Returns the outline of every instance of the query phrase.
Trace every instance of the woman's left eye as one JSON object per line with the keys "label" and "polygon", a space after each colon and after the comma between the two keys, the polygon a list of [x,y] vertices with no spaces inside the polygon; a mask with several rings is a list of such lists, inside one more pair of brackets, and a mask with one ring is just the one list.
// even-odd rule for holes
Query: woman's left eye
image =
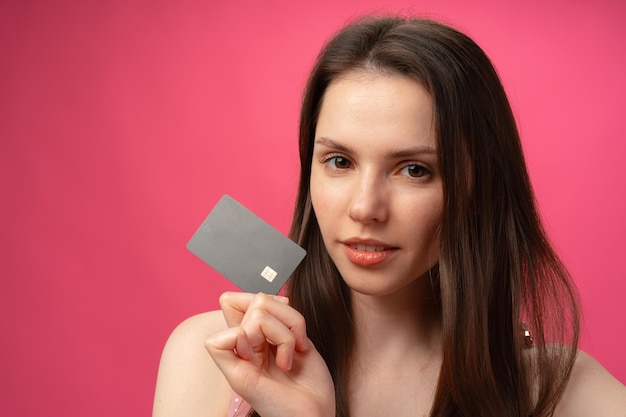
{"label": "woman's left eye", "polygon": [[408,164],[401,169],[400,174],[408,176],[412,178],[420,178],[430,174],[430,170],[423,166],[418,164]]}

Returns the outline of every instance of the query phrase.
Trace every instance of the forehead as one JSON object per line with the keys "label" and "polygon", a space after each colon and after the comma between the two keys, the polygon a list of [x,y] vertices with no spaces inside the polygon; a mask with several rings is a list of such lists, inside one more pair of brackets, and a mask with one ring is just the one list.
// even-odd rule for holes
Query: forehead
{"label": "forehead", "polygon": [[333,80],[326,90],[321,105],[316,130],[316,137],[328,137],[334,140],[357,140],[372,145],[374,140],[392,144],[396,142],[414,145],[418,142],[423,145],[436,146],[434,133],[433,102],[429,93],[421,83],[407,76],[395,74],[384,74],[362,70],[347,72]]}

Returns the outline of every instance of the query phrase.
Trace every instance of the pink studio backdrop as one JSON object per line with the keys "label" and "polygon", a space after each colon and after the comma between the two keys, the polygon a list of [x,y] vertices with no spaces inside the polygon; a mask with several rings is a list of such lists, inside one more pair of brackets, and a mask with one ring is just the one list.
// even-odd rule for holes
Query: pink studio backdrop
{"label": "pink studio backdrop", "polygon": [[217,5],[209,1],[14,1],[0,2],[0,190],[2,197],[0,324],[0,402],[3,416],[149,416],[160,352],[172,328],[189,315],[216,308],[218,294],[233,287],[184,248],[187,241],[221,194],[230,193],[286,234],[297,182],[297,115],[304,79],[322,42],[347,20],[370,11],[395,11],[421,13],[448,22],[466,31],[487,50],[501,73],[519,121],[531,174],[549,233],[581,291],[586,320],[583,347],[626,383],[625,349],[626,275],[623,268],[626,202],[623,169],[626,152],[624,107],[626,54],[625,3],[618,0],[570,1],[527,0],[518,2],[449,0],[399,1],[230,1]]}

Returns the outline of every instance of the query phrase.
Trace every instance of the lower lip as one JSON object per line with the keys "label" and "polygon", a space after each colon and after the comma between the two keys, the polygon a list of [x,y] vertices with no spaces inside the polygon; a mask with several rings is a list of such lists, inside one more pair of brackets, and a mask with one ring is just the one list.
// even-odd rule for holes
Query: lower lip
{"label": "lower lip", "polygon": [[365,267],[374,267],[379,265],[389,258],[393,251],[393,249],[387,249],[380,251],[370,251],[360,250],[353,247],[349,245],[344,245],[346,255],[351,262],[357,265]]}

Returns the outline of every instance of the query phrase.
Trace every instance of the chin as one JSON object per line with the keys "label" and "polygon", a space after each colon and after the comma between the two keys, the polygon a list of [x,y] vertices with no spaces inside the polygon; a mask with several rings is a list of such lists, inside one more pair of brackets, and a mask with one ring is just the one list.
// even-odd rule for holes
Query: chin
{"label": "chin", "polygon": [[[369,296],[378,296],[382,297],[397,294],[405,295],[410,294],[416,295],[423,292],[432,290],[429,273],[432,268],[425,268],[414,274],[407,272],[392,271],[388,269],[360,268],[352,265],[347,267],[343,267],[337,266],[343,280],[350,290],[357,293]],[[395,279],[390,279],[390,277],[395,277]]]}

